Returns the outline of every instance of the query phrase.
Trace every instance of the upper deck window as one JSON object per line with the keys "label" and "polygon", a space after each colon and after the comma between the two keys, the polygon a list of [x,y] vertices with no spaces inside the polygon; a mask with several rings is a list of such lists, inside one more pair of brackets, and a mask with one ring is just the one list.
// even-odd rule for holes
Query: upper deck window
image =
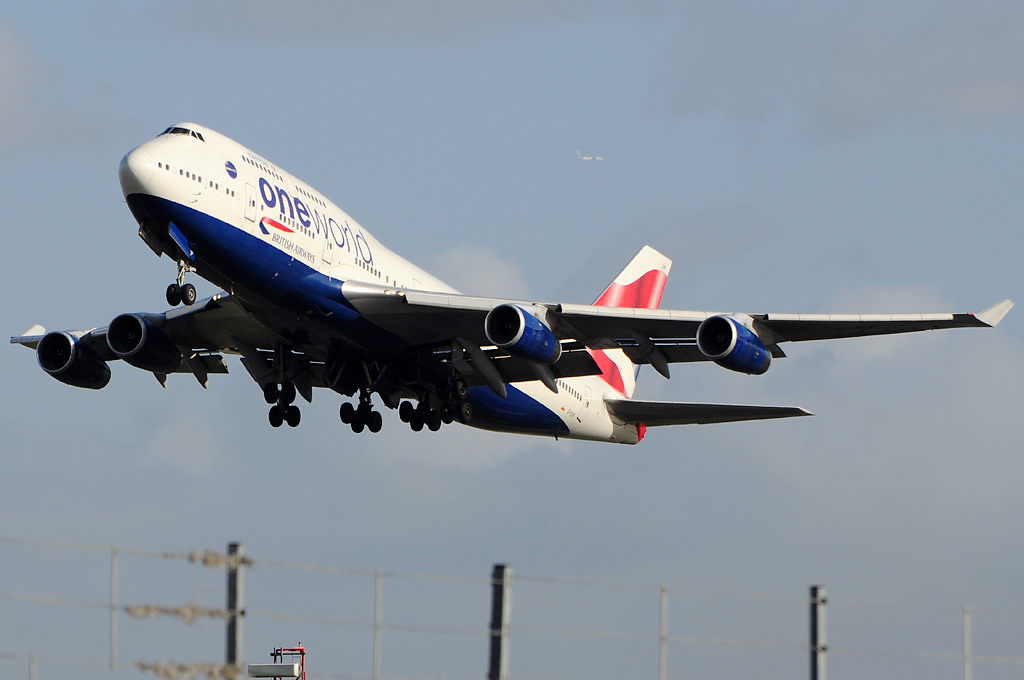
{"label": "upper deck window", "polygon": [[158,136],[161,136],[165,134],[180,134],[190,136],[196,138],[205,143],[205,140],[200,133],[181,127],[170,127]]}

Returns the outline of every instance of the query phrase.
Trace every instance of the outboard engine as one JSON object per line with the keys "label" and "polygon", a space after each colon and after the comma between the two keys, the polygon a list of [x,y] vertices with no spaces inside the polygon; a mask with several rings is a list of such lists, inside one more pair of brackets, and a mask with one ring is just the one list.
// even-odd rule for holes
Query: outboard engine
{"label": "outboard engine", "polygon": [[724,368],[753,375],[760,375],[767,371],[771,362],[771,354],[755,333],[729,316],[714,316],[706,319],[699,325],[696,335],[698,348],[707,357]]}
{"label": "outboard engine", "polygon": [[66,332],[49,332],[37,344],[37,360],[41,368],[50,375],[63,383],[78,387],[93,389],[101,389],[109,383],[111,373],[106,363],[95,356],[92,351],[71,334]]}
{"label": "outboard engine", "polygon": [[514,355],[533,361],[550,365],[557,362],[561,353],[561,345],[549,327],[542,321],[532,314],[518,306],[510,304],[502,304],[493,308],[487,315],[485,321],[485,334],[490,342]]}
{"label": "outboard engine", "polygon": [[181,353],[170,338],[149,320],[139,314],[124,314],[115,318],[109,325],[107,331],[107,344],[118,357],[134,367],[157,373],[174,373],[179,367],[182,360]]}

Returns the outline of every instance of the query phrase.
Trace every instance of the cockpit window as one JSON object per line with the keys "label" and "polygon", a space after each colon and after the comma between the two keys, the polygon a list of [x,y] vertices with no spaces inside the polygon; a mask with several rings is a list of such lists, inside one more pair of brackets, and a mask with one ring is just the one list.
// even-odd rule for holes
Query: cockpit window
{"label": "cockpit window", "polygon": [[205,142],[205,140],[201,134],[191,130],[180,127],[168,127],[160,136],[167,134],[178,134],[190,136],[198,139],[203,142]]}

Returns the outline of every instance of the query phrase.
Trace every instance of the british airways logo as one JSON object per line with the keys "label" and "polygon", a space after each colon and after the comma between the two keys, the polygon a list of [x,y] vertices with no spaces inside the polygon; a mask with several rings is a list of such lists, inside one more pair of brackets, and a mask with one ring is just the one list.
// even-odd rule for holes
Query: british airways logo
{"label": "british airways logo", "polygon": [[[325,238],[329,237],[338,248],[344,248],[351,252],[355,251],[356,256],[369,265],[373,265],[373,256],[367,240],[360,229],[353,230],[346,220],[340,225],[334,218],[321,213],[315,208],[311,209],[300,199],[291,197],[284,189],[272,184],[262,176],[259,180],[259,190],[263,204],[268,209],[277,209],[280,214],[296,220],[307,229],[316,231],[317,235],[323,233]],[[264,223],[287,232],[295,233],[279,222],[264,217],[260,224],[262,232],[269,234]]]}
{"label": "british airways logo", "polygon": [[270,226],[287,233],[294,233],[294,231],[281,223],[268,217],[265,217],[260,220],[260,226],[261,230],[265,235],[269,235],[270,231],[266,228]]}
{"label": "british airways logo", "polygon": [[237,172],[236,168],[231,161],[225,161],[225,169],[230,178],[234,179],[237,178]]}

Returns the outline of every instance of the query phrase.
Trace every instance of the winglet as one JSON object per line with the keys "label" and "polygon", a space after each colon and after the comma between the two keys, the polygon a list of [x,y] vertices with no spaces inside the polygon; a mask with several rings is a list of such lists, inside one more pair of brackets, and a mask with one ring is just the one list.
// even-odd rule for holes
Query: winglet
{"label": "winglet", "polygon": [[976,318],[991,327],[996,327],[1014,305],[1013,301],[1006,299],[977,314]]}

